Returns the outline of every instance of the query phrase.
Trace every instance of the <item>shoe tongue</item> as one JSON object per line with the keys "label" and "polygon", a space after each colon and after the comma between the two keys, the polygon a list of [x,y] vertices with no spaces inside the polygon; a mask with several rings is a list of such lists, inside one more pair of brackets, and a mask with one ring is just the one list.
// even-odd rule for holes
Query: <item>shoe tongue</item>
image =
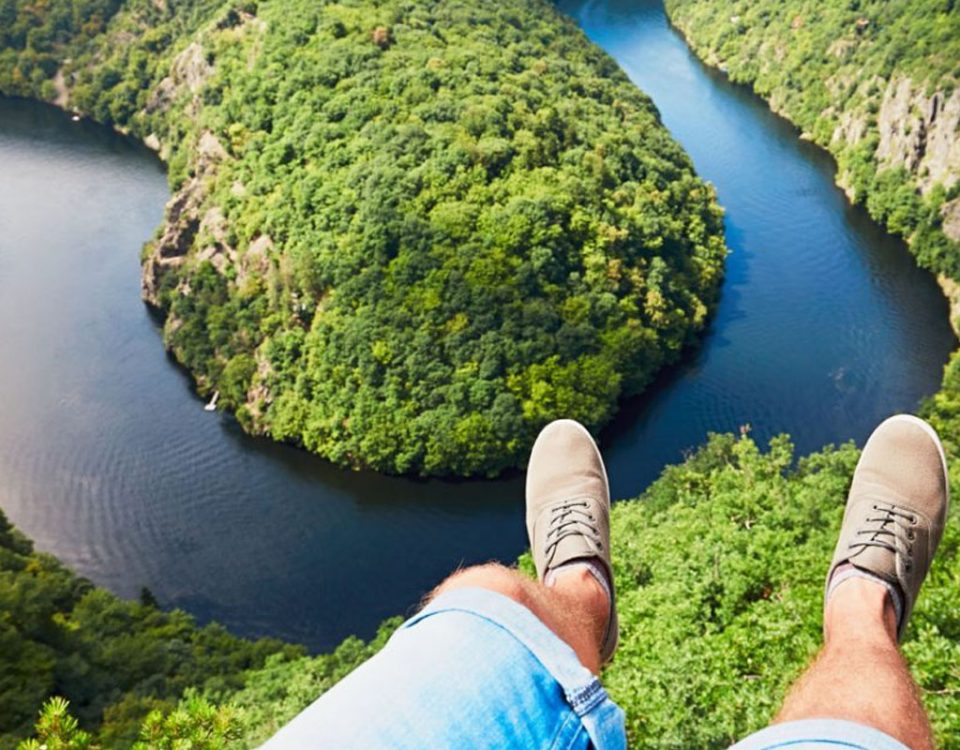
{"label": "shoe tongue", "polygon": [[574,559],[597,556],[597,551],[582,534],[568,536],[561,539],[557,545],[552,559],[549,566],[553,568]]}

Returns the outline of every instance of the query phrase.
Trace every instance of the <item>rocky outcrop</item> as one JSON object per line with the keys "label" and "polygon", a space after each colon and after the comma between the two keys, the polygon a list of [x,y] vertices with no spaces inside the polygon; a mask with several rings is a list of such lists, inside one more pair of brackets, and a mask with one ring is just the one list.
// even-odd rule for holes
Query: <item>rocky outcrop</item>
{"label": "rocky outcrop", "polygon": [[919,189],[925,194],[937,183],[949,188],[960,179],[960,89],[956,89],[948,96],[940,90],[928,96],[923,87],[915,85],[910,79],[902,78],[890,82],[885,92],[877,118],[879,141],[875,156],[881,169],[902,167],[916,176]]}
{"label": "rocky outcrop", "polygon": [[197,42],[193,42],[174,58],[169,75],[161,80],[150,96],[145,107],[146,112],[166,111],[180,94],[185,91],[197,96],[204,83],[213,71],[213,67],[208,63],[202,46]]}
{"label": "rocky outcrop", "polygon": [[66,109],[69,102],[69,93],[63,68],[61,67],[56,73],[52,81],[56,94],[52,104],[62,109]]}
{"label": "rocky outcrop", "polygon": [[228,223],[219,206],[213,206],[206,211],[199,224],[199,234],[204,239],[204,244],[197,254],[197,261],[209,261],[220,274],[225,274],[229,266],[237,263],[237,252],[227,241]]}
{"label": "rocky outcrop", "polygon": [[843,141],[851,145],[854,145],[863,139],[867,132],[867,123],[866,119],[863,115],[853,111],[843,111],[839,117],[839,122],[833,133],[832,142]]}
{"label": "rocky outcrop", "polygon": [[[914,84],[909,78],[901,78],[887,83],[877,78],[860,83],[857,90],[862,96],[870,88],[880,86],[885,88],[876,118],[876,132],[879,138],[875,154],[880,170],[903,168],[916,177],[918,189],[925,194],[938,183],[949,189],[960,179],[960,88],[947,95],[941,90],[928,95],[924,86]],[[854,146],[871,132],[872,126],[864,112],[856,109],[840,111],[831,142],[835,146],[841,143]]]}
{"label": "rocky outcrop", "polygon": [[941,207],[942,229],[945,235],[956,242],[960,242],[960,197],[946,203]]}
{"label": "rocky outcrop", "polygon": [[236,285],[242,288],[254,277],[263,277],[268,271],[270,267],[270,255],[274,248],[274,244],[269,235],[261,235],[251,242],[248,248],[241,258],[237,268]]}
{"label": "rocky outcrop", "polygon": [[[229,265],[238,265],[238,253],[226,240],[228,233],[227,221],[219,207],[206,205],[209,190],[220,164],[231,157],[215,134],[204,130],[191,151],[192,176],[178,189],[167,205],[161,236],[147,246],[142,265],[142,295],[144,300],[155,307],[162,307],[160,296],[163,276],[169,270],[185,263],[188,255],[199,242],[196,259],[209,262],[221,273],[225,274]],[[214,69],[201,42],[194,40],[172,60],[169,73],[155,86],[144,107],[142,114],[166,112],[176,103],[186,101],[182,116],[196,119],[202,108],[202,90]],[[251,29],[259,33],[265,31],[265,25],[253,15],[240,11],[230,11],[217,29],[235,33]],[[145,144],[166,160],[174,144],[162,141],[166,137],[150,132],[144,139]],[[189,293],[189,289],[178,289],[178,293]],[[241,263],[237,273],[244,272]]]}
{"label": "rocky outcrop", "polygon": [[[154,307],[162,307],[160,293],[165,272],[182,264],[190,251],[198,234],[213,240],[204,251],[221,273],[232,251],[226,244],[226,222],[219,208],[203,208],[209,182],[221,162],[229,157],[217,138],[207,130],[200,137],[196,151],[195,174],[172,196],[165,209],[165,219],[161,236],[147,246],[142,268],[141,285],[143,299]],[[213,261],[214,256],[222,256],[221,261]]]}
{"label": "rocky outcrop", "polygon": [[941,274],[937,276],[937,281],[948,301],[949,307],[949,318],[951,325],[956,333],[960,336],[960,284],[945,275]]}
{"label": "rocky outcrop", "polygon": [[185,188],[173,195],[165,208],[165,219],[163,232],[157,240],[148,244],[142,266],[141,281],[142,298],[156,309],[162,307],[160,295],[163,274],[169,269],[180,265],[191,247],[199,226],[196,213],[198,202],[191,191]]}

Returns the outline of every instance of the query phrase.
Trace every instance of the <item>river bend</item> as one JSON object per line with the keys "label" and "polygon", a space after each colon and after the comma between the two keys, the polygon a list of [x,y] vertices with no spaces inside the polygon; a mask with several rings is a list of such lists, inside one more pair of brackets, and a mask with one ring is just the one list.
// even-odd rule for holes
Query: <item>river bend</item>
{"label": "river bend", "polygon": [[[406,611],[454,566],[496,558],[511,560],[524,549],[522,478],[464,482],[417,481],[344,471],[292,448],[248,438],[229,417],[204,412],[186,377],[164,354],[157,325],[139,300],[139,248],[158,226],[168,194],[163,169],[150,152],[106,130],[37,103],[0,99],[0,443],[0,507],[44,550],[54,553],[72,568],[126,597],[148,586],[163,605],[184,607],[204,622],[215,618],[241,634],[269,634],[328,650],[348,634],[371,635],[381,618]],[[931,277],[917,269],[904,246],[881,231],[833,185],[833,162],[751,94],[701,65],[667,23],[659,2],[560,2],[654,100],[668,128],[691,155],[699,174],[714,183],[725,209],[730,255],[721,303],[703,345],[641,397],[630,401],[601,437],[616,497],[636,495],[662,468],[705,440],[706,432],[735,430],[747,423],[760,440],[788,430],[804,452],[831,441],[863,440],[875,423],[893,411],[910,409],[935,390],[954,339],[947,323],[947,305]]]}

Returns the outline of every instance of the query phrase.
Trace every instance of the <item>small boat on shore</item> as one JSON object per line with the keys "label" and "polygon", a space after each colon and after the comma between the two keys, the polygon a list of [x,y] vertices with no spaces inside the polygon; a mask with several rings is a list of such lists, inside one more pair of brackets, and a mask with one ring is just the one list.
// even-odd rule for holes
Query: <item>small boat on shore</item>
{"label": "small boat on shore", "polygon": [[219,391],[216,391],[213,396],[209,403],[204,406],[204,411],[212,412],[216,410],[217,403],[219,396]]}

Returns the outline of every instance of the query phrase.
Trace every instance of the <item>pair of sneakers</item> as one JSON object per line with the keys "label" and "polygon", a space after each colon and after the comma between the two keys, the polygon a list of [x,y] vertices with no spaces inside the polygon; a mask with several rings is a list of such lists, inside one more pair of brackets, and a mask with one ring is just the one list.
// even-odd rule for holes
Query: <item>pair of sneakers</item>
{"label": "pair of sneakers", "polygon": [[[917,416],[897,415],[883,422],[869,438],[855,471],[839,537],[827,577],[825,603],[842,578],[857,574],[886,584],[898,612],[897,635],[901,638],[942,535],[946,517],[949,493],[946,458],[935,430]],[[574,420],[558,420],[544,427],[533,446],[527,472],[526,493],[526,525],[539,580],[549,582],[552,573],[566,565],[587,561],[592,571],[606,578],[601,583],[609,593],[610,611],[600,650],[602,662],[609,661],[617,647],[619,632],[610,549],[610,497],[608,480],[600,453],[588,430]]]}

